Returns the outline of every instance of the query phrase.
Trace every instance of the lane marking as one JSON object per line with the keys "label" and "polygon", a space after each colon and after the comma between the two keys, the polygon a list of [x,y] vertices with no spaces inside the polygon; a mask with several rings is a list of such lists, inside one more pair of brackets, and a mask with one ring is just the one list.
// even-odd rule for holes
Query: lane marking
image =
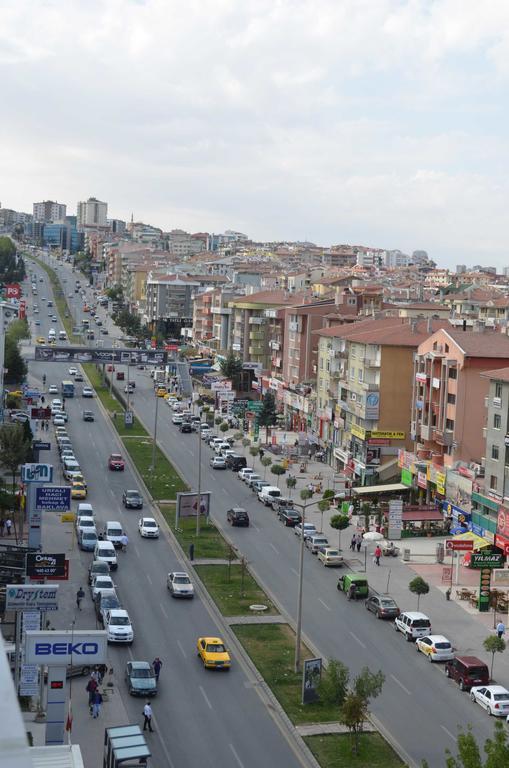
{"label": "lane marking", "polygon": [[169,616],[163,603],[161,601],[159,605],[161,610],[161,611],[166,618],[169,619]]}
{"label": "lane marking", "polygon": [[203,696],[205,701],[210,709],[212,709],[212,706],[210,701],[203,687],[203,686],[200,685],[199,688]]}
{"label": "lane marking", "polygon": [[441,725],[441,727],[448,736],[455,742],[456,742],[456,738],[445,726]]}
{"label": "lane marking", "polygon": [[181,640],[177,640],[177,644],[184,658],[187,658],[187,655],[180,641]]}
{"label": "lane marking", "polygon": [[150,584],[152,585],[152,583],[153,583],[149,573],[147,571],[146,573],[146,577]]}
{"label": "lane marking", "polygon": [[233,745],[230,742],[229,746],[240,768],[244,768],[244,765],[236,751]]}
{"label": "lane marking", "polygon": [[362,647],[363,647],[365,650],[366,646],[354,633],[350,631],[349,633],[354,640]]}
{"label": "lane marking", "polygon": [[290,569],[295,575],[296,576],[298,577],[299,576],[298,572],[295,568],[291,567]]}
{"label": "lane marking", "polygon": [[410,696],[411,692],[401,683],[401,681],[392,674],[390,674],[390,676],[393,680],[406,694]]}
{"label": "lane marking", "polygon": [[135,554],[138,558],[140,557],[136,544],[132,543],[134,544],[131,545],[133,550]]}
{"label": "lane marking", "polygon": [[331,608],[320,598],[318,598],[318,600],[326,609],[326,610],[330,612],[331,610]]}
{"label": "lane marking", "polygon": [[279,554],[279,550],[276,548],[272,542],[269,542],[269,546],[273,549],[276,554]]}
{"label": "lane marking", "polygon": [[260,528],[256,525],[253,523],[251,523],[251,524],[255,531],[259,532],[260,530]]}

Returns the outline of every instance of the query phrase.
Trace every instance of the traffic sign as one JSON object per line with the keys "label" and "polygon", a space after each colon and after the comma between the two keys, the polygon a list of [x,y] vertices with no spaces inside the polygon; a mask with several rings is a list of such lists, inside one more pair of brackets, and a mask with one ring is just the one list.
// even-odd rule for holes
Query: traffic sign
{"label": "traffic sign", "polygon": [[29,399],[36,400],[40,398],[42,393],[37,390],[33,389],[25,389],[23,394],[24,398]]}
{"label": "traffic sign", "polygon": [[21,480],[25,483],[48,483],[52,482],[53,476],[53,466],[48,464],[36,464],[32,463],[30,464],[25,464],[21,466]]}
{"label": "traffic sign", "polygon": [[448,551],[473,551],[474,546],[474,542],[471,540],[446,540],[445,545],[445,549]]}
{"label": "traffic sign", "polygon": [[71,506],[71,489],[67,486],[51,486],[47,485],[36,489],[36,501],[35,506],[36,510],[51,510],[68,511]]}
{"label": "traffic sign", "polygon": [[46,450],[51,450],[51,442],[35,441],[34,440],[33,445],[34,450],[39,450],[37,451]]}

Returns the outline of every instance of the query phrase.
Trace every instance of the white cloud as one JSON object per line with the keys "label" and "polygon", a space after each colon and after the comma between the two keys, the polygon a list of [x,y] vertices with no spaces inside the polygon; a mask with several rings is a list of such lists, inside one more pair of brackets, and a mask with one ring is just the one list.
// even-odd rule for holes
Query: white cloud
{"label": "white cloud", "polygon": [[136,216],[163,227],[218,230],[231,225],[259,238],[309,238],[322,243],[351,241],[410,249],[424,246],[444,262],[463,254],[474,262],[478,252],[493,262],[505,264],[505,211],[507,196],[506,86],[509,73],[509,4],[504,0],[482,4],[469,0],[227,0],[145,0],[87,0],[0,0],[0,73],[8,119],[0,121],[0,198],[4,205],[29,210],[32,200],[51,197],[73,204],[90,193],[109,201],[112,216]]}

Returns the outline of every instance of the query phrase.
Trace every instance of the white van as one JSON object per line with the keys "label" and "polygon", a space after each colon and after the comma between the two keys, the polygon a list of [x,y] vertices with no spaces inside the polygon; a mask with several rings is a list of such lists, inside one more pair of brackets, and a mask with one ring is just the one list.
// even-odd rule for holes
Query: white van
{"label": "white van", "polygon": [[71,481],[73,477],[77,472],[81,472],[80,465],[76,460],[70,459],[64,459],[63,464],[63,474],[65,479]]}
{"label": "white van", "polygon": [[267,506],[271,505],[273,500],[281,496],[281,492],[279,488],[274,486],[264,486],[258,494],[258,499],[262,502]]}
{"label": "white van", "polygon": [[82,517],[90,517],[95,518],[94,512],[93,508],[91,504],[84,502],[86,503],[80,503],[78,504],[76,517],[77,521]]}
{"label": "white van", "polygon": [[108,563],[110,570],[116,570],[118,566],[116,552],[113,543],[110,541],[99,540],[96,544],[94,551],[94,560],[99,560]]}
{"label": "white van", "polygon": [[123,529],[120,523],[116,521],[108,521],[105,523],[103,535],[105,540],[111,542],[115,548],[120,548],[122,544]]}
{"label": "white van", "polygon": [[57,338],[56,337],[56,332],[54,328],[51,328],[48,333],[48,340]]}
{"label": "white van", "polygon": [[66,341],[67,339],[67,335],[65,331],[62,330],[60,331],[58,336],[60,341]]}

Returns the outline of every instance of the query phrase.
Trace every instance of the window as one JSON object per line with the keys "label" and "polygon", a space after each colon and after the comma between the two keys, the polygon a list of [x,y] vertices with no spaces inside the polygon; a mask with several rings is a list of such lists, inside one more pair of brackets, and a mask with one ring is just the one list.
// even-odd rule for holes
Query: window
{"label": "window", "polygon": [[493,423],[493,428],[496,429],[501,429],[501,415],[499,414],[494,414]]}
{"label": "window", "polygon": [[490,478],[490,489],[493,490],[497,490],[497,478],[495,475],[491,475]]}
{"label": "window", "polygon": [[498,381],[495,385],[495,397],[497,398],[501,398],[502,396],[502,384],[499,382]]}
{"label": "window", "polygon": [[447,344],[445,344],[445,353],[449,353],[449,345]]}
{"label": "window", "polygon": [[353,368],[350,368],[350,378],[351,380],[355,380],[355,368],[351,367]]}
{"label": "window", "polygon": [[447,419],[446,422],[446,429],[452,431],[454,430],[454,424],[455,424],[454,420],[450,419]]}
{"label": "window", "polygon": [[359,369],[358,370],[358,380],[359,382],[363,382],[363,369],[361,368]]}
{"label": "window", "polygon": [[449,378],[453,379],[457,379],[457,369],[454,367],[449,369]]}
{"label": "window", "polygon": [[498,461],[499,457],[499,449],[498,445],[493,444],[491,448],[491,458]]}
{"label": "window", "polygon": [[447,403],[450,404],[455,404],[456,402],[456,395],[452,393],[448,393],[447,398]]}

